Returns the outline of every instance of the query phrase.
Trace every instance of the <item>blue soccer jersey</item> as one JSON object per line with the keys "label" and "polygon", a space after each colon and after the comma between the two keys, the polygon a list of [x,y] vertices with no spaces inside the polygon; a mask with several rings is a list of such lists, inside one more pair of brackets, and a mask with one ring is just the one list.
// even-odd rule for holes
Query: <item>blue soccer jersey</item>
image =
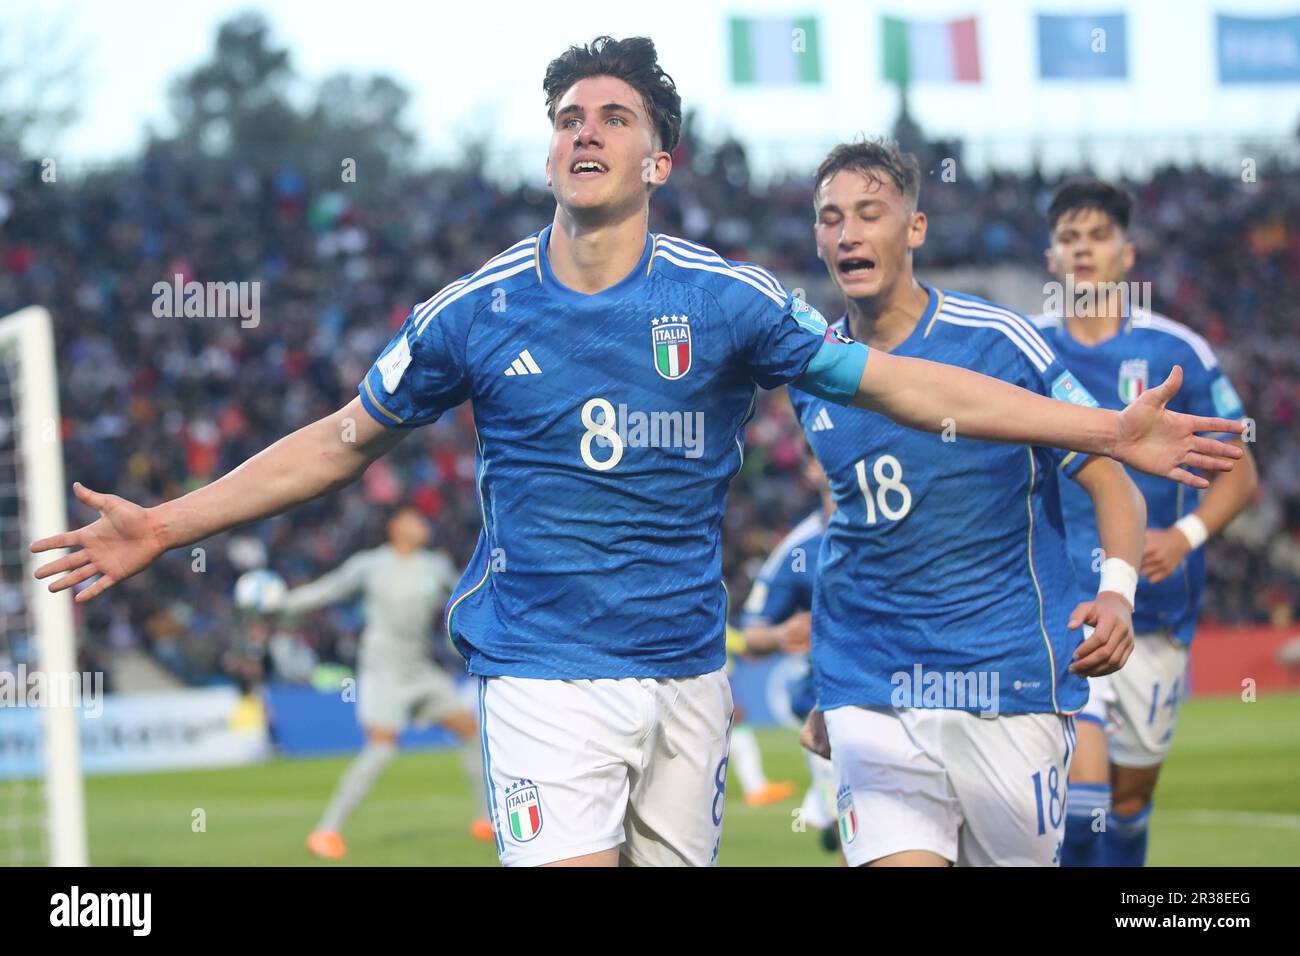
{"label": "blue soccer jersey", "polygon": [[511,247],[415,308],[358,387],[363,405],[378,422],[397,428],[428,423],[467,399],[473,404],[478,450],[477,484],[484,525],[474,555],[447,607],[447,627],[473,674],[570,679],[692,676],[722,667],[727,599],[722,581],[720,528],[728,484],[743,462],[742,429],[753,410],[757,390],[794,382],[838,402],[852,399],[867,359],[865,347],[829,336],[824,319],[759,267],[726,260],[706,248],[667,236],[647,235],[641,260],[621,282],[595,295],[579,294],[558,282],[547,261],[549,227]]}
{"label": "blue soccer jersey", "polygon": [[[745,604],[741,620],[741,627],[772,626],[782,623],[797,613],[811,611],[820,549],[826,522],[825,512],[820,508],[800,522],[781,540],[765,562]],[[802,720],[816,704],[815,684],[810,669],[806,669],[787,686],[791,712]]]}
{"label": "blue soccer jersey", "polygon": [[[960,407],[939,435],[912,431],[880,415],[856,408],[836,408],[813,396],[790,393],[813,450],[827,473],[836,505],[825,534],[815,588],[812,654],[819,706],[939,707],[997,713],[1067,713],[1079,710],[1087,700],[1086,680],[1068,673],[1072,653],[1083,636],[1066,628],[1079,594],[1067,550],[1058,486],[1087,460],[1084,456],[1053,449],[985,442],[962,437]],[[929,289],[929,302],[916,329],[893,353],[965,367],[1045,395],[1088,405],[1092,401],[1026,317],[969,295]]]}
{"label": "blue soccer jersey", "polygon": [[818,558],[826,519],[823,511],[819,509],[800,522],[782,539],[763,565],[746,601],[740,621],[740,627],[772,626],[783,622],[798,612],[811,611]]}
{"label": "blue soccer jersey", "polygon": [[[1091,346],[1074,340],[1058,316],[1044,315],[1034,320],[1062,358],[1104,407],[1121,411],[1147,388],[1161,384],[1176,364],[1184,370],[1183,386],[1168,407],[1181,413],[1234,419],[1246,416],[1241,401],[1221,369],[1209,344],[1192,330],[1161,315],[1136,308],[1117,336]],[[1166,580],[1154,585],[1144,576],[1139,578],[1133,622],[1136,634],[1167,630],[1183,644],[1193,639],[1205,577],[1205,549],[1196,549]],[[1091,499],[1079,488],[1065,488],[1062,497],[1073,561],[1080,581],[1089,594],[1096,591],[1102,558]],[[1167,528],[1198,507],[1198,493],[1173,480],[1127,470],[1146,500],[1149,528]]]}

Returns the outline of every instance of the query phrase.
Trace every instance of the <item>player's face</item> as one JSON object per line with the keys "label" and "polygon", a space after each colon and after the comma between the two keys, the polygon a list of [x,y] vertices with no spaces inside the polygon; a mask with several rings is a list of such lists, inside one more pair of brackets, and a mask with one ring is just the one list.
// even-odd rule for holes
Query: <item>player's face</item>
{"label": "player's face", "polygon": [[839,290],[848,299],[872,298],[893,287],[898,278],[909,270],[911,251],[924,243],[926,222],[924,214],[912,212],[904,194],[886,174],[872,177],[856,170],[842,170],[821,184],[816,196],[815,234],[819,256]]}
{"label": "player's face", "polygon": [[1048,268],[1062,283],[1071,275],[1076,289],[1089,287],[1096,283],[1117,283],[1122,281],[1134,264],[1134,249],[1125,232],[1108,214],[1098,209],[1084,208],[1062,216],[1053,230],[1051,247],[1047,250]]}
{"label": "player's face", "polygon": [[395,515],[390,525],[390,538],[394,544],[409,548],[417,548],[422,547],[428,543],[430,536],[430,530],[427,520],[419,512],[408,508]]}
{"label": "player's face", "polygon": [[650,187],[664,183],[671,169],[671,156],[658,148],[657,136],[640,94],[622,79],[596,75],[576,82],[557,103],[547,164],[547,177],[558,205],[576,219],[616,219],[646,205]]}

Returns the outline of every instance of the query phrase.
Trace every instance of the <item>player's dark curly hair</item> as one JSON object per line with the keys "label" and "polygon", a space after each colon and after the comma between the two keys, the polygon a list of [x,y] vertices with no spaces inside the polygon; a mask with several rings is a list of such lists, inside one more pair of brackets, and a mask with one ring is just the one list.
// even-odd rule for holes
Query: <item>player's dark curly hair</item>
{"label": "player's dark curly hair", "polygon": [[572,46],[548,65],[543,85],[547,99],[548,117],[553,121],[561,98],[577,81],[594,76],[611,76],[627,83],[641,95],[663,150],[671,152],[678,144],[682,122],[681,100],[671,77],[659,66],[654,41],[645,37],[633,37],[617,40],[609,36],[599,36],[589,44]]}
{"label": "player's dark curly hair", "polygon": [[904,196],[913,212],[917,206],[920,184],[920,170],[916,155],[901,152],[896,142],[882,137],[839,144],[823,159],[816,172],[814,198],[823,184],[839,172],[847,169],[858,172],[874,181],[883,182],[882,175],[894,184]]}
{"label": "player's dark curly hair", "polygon": [[1135,198],[1128,190],[1117,184],[1099,180],[1077,180],[1063,185],[1056,190],[1051,199],[1047,213],[1049,228],[1053,230],[1062,218],[1087,209],[1097,210],[1108,216],[1123,230],[1128,229]]}

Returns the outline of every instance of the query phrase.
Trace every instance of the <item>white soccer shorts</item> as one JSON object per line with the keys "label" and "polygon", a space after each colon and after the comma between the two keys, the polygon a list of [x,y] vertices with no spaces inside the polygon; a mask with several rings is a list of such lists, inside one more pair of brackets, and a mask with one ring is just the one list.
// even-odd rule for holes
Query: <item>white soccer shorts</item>
{"label": "white soccer shorts", "polygon": [[503,677],[480,678],[480,723],[489,806],[503,865],[540,865],[619,847],[625,862],[640,866],[707,866],[716,864],[721,836],[733,701],[726,673],[720,670],[693,678],[568,680]]}
{"label": "white soccer shorts", "polygon": [[1006,715],[987,719],[962,710],[841,707],[825,712],[836,779],[841,846],[851,867],[907,850],[926,850],[964,866],[1022,865],[1057,866],[1064,829],[1068,770],[1075,743],[1073,717],[1053,714]]}
{"label": "white soccer shorts", "polygon": [[410,721],[419,724],[436,723],[465,708],[459,697],[454,680],[433,663],[420,666],[362,668],[358,673],[358,720],[363,728],[378,728],[400,732]]}
{"label": "white soccer shorts", "polygon": [[1170,749],[1180,703],[1187,693],[1188,647],[1175,641],[1165,632],[1134,636],[1134,651],[1124,667],[1107,677],[1115,696],[1108,725],[1108,740],[1111,762],[1120,766],[1135,768],[1155,767],[1163,763]]}
{"label": "white soccer shorts", "polygon": [[1088,678],[1089,697],[1085,706],[1075,718],[1089,720],[1106,728],[1110,723],[1112,709],[1117,699],[1114,688],[1110,681],[1111,675]]}

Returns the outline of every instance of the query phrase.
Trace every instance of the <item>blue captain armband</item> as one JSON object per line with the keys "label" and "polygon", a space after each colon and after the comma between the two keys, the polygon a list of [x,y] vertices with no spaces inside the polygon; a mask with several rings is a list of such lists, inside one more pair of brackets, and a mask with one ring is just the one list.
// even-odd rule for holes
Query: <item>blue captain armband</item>
{"label": "blue captain armband", "polygon": [[847,338],[833,328],[827,332],[817,352],[813,356],[803,374],[792,383],[794,387],[828,401],[842,405],[849,405],[857,394],[870,351],[867,346]]}

